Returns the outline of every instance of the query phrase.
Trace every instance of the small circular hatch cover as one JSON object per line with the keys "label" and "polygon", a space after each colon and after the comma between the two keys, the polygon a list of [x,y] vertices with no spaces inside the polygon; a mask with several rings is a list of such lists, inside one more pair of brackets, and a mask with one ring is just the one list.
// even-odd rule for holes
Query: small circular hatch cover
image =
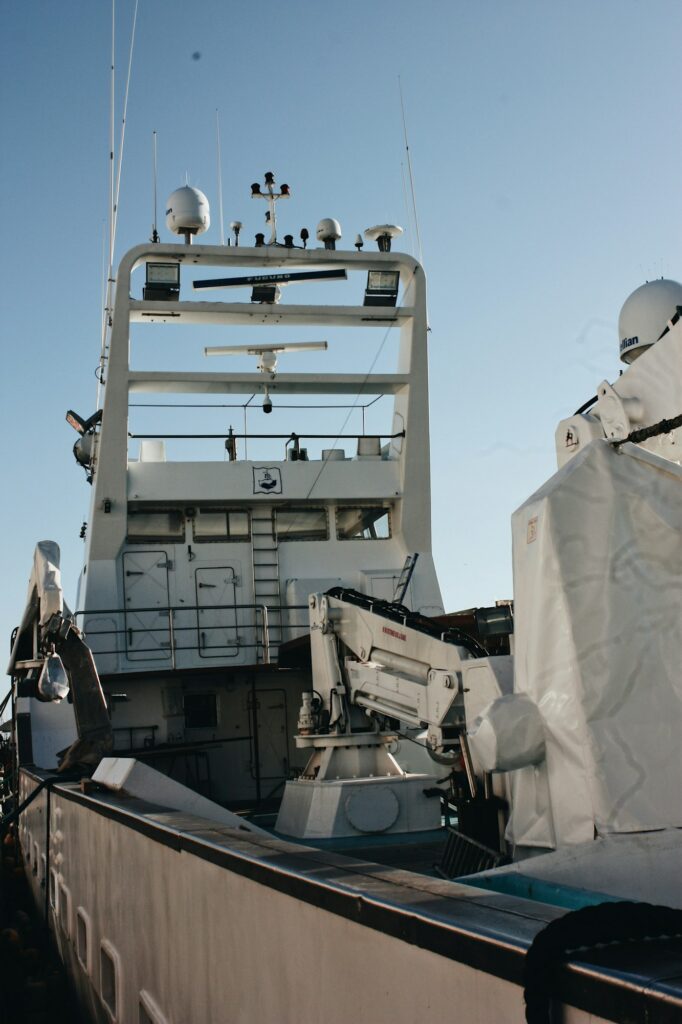
{"label": "small circular hatch cover", "polygon": [[398,799],[391,788],[377,785],[371,785],[355,789],[346,799],[345,804],[346,815],[350,824],[359,831],[365,833],[378,833],[386,831],[394,824],[398,816],[400,807]]}

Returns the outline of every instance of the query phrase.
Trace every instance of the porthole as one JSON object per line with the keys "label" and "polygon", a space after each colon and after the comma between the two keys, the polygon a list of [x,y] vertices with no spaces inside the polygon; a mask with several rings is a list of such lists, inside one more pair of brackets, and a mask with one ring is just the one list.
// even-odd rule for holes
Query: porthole
{"label": "porthole", "polygon": [[113,1021],[117,1020],[119,997],[118,989],[119,985],[119,956],[108,941],[104,940],[100,947],[100,994],[103,1003]]}

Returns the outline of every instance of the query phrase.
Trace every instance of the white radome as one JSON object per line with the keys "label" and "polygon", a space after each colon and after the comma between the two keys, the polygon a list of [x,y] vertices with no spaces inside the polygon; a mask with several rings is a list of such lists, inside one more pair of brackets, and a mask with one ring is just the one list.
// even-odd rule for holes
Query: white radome
{"label": "white radome", "polygon": [[338,241],[342,236],[340,223],[336,220],[332,218],[324,218],[319,223],[316,230],[316,237],[318,241]]}
{"label": "white radome", "polygon": [[620,312],[618,325],[619,331],[620,359],[629,364],[659,339],[669,320],[675,315],[678,306],[682,306],[682,284],[672,280],[662,278],[644,284],[634,291],[625,302]]}
{"label": "white radome", "polygon": [[210,227],[210,211],[208,199],[202,191],[196,188],[186,185],[176,190],[169,196],[166,206],[166,225],[171,232],[177,234],[199,234],[204,232]]}

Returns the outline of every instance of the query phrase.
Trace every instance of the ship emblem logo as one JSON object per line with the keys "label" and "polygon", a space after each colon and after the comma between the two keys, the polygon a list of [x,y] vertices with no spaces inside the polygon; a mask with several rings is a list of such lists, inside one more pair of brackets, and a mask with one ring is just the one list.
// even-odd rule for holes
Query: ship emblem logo
{"label": "ship emblem logo", "polygon": [[282,485],[280,468],[274,467],[259,467],[253,469],[253,488],[254,494],[265,493],[282,494]]}

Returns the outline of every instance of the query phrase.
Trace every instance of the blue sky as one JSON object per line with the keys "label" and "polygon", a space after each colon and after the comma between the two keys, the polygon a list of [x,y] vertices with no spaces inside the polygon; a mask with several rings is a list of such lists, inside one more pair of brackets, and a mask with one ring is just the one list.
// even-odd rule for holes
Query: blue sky
{"label": "blue sky", "polygon": [[[681,276],[680,7],[678,0],[574,0],[569,4],[512,0],[312,3],[140,0],[121,195],[117,255],[149,236],[151,225],[151,132],[158,131],[160,202],[188,176],[211,199],[214,223],[205,241],[219,242],[214,111],[220,112],[225,219],[244,220],[244,241],[261,227],[262,211],[249,201],[249,184],[271,168],[295,195],[281,217],[282,228],[314,227],[322,215],[340,219],[349,248],[357,232],[376,222],[408,223],[403,186],[404,155],[398,81],[403,85],[424,257],[429,280],[434,553],[448,610],[511,596],[510,514],[553,470],[555,424],[593,394],[600,380],[618,376],[617,315],[626,296],[647,278]],[[79,527],[88,514],[89,490],[70,453],[75,436],[63,419],[66,408],[93,411],[100,327],[102,243],[107,200],[110,4],[104,0],[27,1],[0,7],[1,253],[4,555],[0,634],[6,637],[21,615],[34,542],[47,536],[60,542],[66,590],[72,597],[82,556]],[[117,0],[117,125],[120,119],[134,0]]]}

